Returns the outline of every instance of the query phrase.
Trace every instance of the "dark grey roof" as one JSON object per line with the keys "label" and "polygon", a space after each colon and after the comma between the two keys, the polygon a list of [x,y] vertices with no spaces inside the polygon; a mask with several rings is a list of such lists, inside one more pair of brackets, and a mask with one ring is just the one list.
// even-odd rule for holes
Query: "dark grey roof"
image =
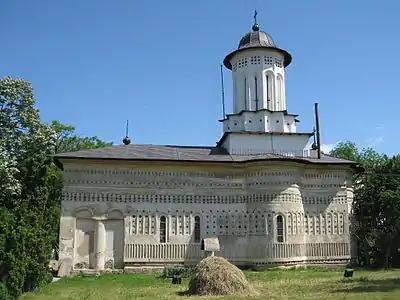
{"label": "dark grey roof", "polygon": [[261,31],[253,31],[246,34],[242,38],[240,41],[238,48],[239,49],[257,46],[268,47],[272,47],[276,48],[276,46],[271,36],[265,32]]}
{"label": "dark grey roof", "polygon": [[224,147],[190,146],[158,145],[140,144],[132,144],[130,145],[120,145],[96,149],[57,154],[55,157],[57,162],[60,158],[96,159],[119,160],[125,160],[176,161],[203,162],[243,162],[259,160],[268,160],[291,161],[309,164],[309,163],[326,164],[357,164],[354,162],[336,158],[322,154],[322,158],[312,157],[291,157],[275,154],[251,155],[230,155]]}
{"label": "dark grey roof", "polygon": [[253,26],[253,31],[246,33],[241,39],[238,48],[234,51],[226,56],[224,60],[224,64],[228,69],[232,69],[231,60],[236,53],[241,52],[248,49],[255,48],[261,48],[274,49],[279,52],[284,56],[284,67],[288,66],[292,60],[291,54],[286,51],[277,47],[271,36],[267,33],[263,31],[259,31],[258,28]]}

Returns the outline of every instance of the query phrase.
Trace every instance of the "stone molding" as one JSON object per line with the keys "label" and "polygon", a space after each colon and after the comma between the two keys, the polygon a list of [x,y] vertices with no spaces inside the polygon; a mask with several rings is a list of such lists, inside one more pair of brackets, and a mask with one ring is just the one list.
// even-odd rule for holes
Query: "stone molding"
{"label": "stone molding", "polygon": [[302,197],[296,193],[292,193],[288,191],[284,191],[281,193],[250,193],[243,195],[194,195],[186,194],[188,195],[176,194],[181,191],[172,192],[168,194],[165,193],[161,194],[160,191],[138,191],[130,193],[126,192],[108,191],[99,191],[95,192],[85,191],[70,191],[69,189],[63,191],[62,198],[63,201],[79,202],[108,202],[131,203],[182,203],[191,204],[195,203],[204,204],[224,204],[247,203],[287,203],[310,204],[347,204],[349,196],[343,195],[332,196],[330,195],[311,195]]}
{"label": "stone molding", "polygon": [[[294,185],[295,184],[303,188],[318,188],[330,189],[341,188],[346,181],[346,172],[326,172],[304,173],[292,171],[273,171],[225,172],[192,172],[162,171],[146,171],[138,169],[114,169],[110,168],[102,169],[71,169],[66,166],[64,173],[64,181],[66,185],[75,185],[110,186],[136,188],[174,188],[178,187],[183,188],[230,189],[241,188],[248,188],[262,186],[274,186],[278,187]],[[313,182],[316,180],[330,181],[328,182]]]}

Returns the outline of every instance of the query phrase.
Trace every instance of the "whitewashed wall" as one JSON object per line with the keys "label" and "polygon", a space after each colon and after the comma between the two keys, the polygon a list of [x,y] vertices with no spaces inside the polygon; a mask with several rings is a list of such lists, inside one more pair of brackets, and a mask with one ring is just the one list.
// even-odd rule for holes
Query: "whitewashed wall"
{"label": "whitewashed wall", "polygon": [[[199,216],[201,221],[200,228],[201,237],[219,236],[221,244],[221,254],[237,264],[260,263],[290,264],[303,262],[342,263],[350,260],[349,203],[352,199],[351,172],[345,168],[316,167],[287,163],[255,163],[245,168],[196,165],[189,166],[171,165],[130,165],[126,163],[122,165],[104,165],[100,163],[88,165],[65,165],[64,188],[60,234],[60,262],[69,262],[74,269],[98,269],[119,268],[131,264],[195,263],[205,255],[200,250],[200,244],[194,240],[194,217]],[[160,243],[160,216],[167,216],[167,243]],[[279,242],[276,235],[278,214],[284,218],[284,243]]]}

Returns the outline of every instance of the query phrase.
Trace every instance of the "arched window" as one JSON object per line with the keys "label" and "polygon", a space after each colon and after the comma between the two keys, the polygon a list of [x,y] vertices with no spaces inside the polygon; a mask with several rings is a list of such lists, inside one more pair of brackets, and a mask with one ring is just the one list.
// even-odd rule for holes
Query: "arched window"
{"label": "arched window", "polygon": [[247,102],[247,79],[245,76],[244,81],[244,96],[245,110],[249,110]]}
{"label": "arched window", "polygon": [[166,222],[166,218],[165,216],[161,216],[160,219],[160,243],[166,243],[166,228],[167,230]]}
{"label": "arched window", "polygon": [[[236,76],[233,76],[233,80],[234,94],[234,106],[233,108],[235,113],[238,112],[239,106],[238,104],[239,100],[239,89]],[[223,116],[224,118],[226,117],[224,116]]]}
{"label": "arched window", "polygon": [[255,110],[257,111],[259,108],[258,101],[259,103],[258,94],[258,85],[257,76],[254,77],[255,89]]}
{"label": "arched window", "polygon": [[283,88],[283,79],[281,75],[279,73],[277,76],[277,102],[278,110],[283,110],[283,107],[281,107],[283,104],[284,91]]}
{"label": "arched window", "polygon": [[276,219],[277,229],[276,234],[277,232],[277,241],[280,242],[284,242],[284,224],[283,217],[280,215],[278,215]]}
{"label": "arched window", "polygon": [[267,102],[266,105],[267,105],[267,109],[271,109],[270,110],[274,109],[274,102],[273,104],[274,98],[274,74],[271,72],[267,72],[265,75],[265,81],[266,85],[265,90],[265,94]]}
{"label": "arched window", "polygon": [[200,243],[201,239],[201,235],[200,222],[200,217],[198,216],[197,215],[194,219],[194,242],[196,243]]}

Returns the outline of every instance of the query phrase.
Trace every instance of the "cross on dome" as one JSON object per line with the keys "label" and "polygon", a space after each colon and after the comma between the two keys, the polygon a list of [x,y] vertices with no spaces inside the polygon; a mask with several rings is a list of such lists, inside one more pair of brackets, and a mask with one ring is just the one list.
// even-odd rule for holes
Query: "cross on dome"
{"label": "cross on dome", "polygon": [[253,31],[259,31],[259,26],[257,20],[257,14],[258,16],[257,10],[255,10],[254,17],[254,24],[252,28]]}

